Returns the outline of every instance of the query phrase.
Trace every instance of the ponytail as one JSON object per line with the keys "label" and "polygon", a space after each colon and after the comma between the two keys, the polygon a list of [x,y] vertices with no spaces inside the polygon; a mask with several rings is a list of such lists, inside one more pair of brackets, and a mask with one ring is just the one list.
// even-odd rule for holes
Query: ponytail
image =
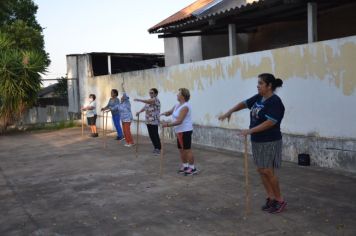
{"label": "ponytail", "polygon": [[278,78],[276,79],[273,74],[267,73],[262,73],[264,74],[260,74],[258,77],[264,81],[267,85],[267,86],[271,84],[272,86],[272,91],[275,91],[276,89],[277,88],[282,87],[283,83],[283,81],[282,80]]}

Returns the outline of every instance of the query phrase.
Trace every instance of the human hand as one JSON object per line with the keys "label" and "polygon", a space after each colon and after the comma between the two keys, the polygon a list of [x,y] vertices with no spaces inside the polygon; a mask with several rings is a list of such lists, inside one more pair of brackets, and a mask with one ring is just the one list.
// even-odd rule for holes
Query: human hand
{"label": "human hand", "polygon": [[167,122],[162,122],[161,125],[162,128],[169,127],[169,123]]}
{"label": "human hand", "polygon": [[241,131],[240,135],[245,136],[250,135],[252,133],[251,129],[245,129]]}
{"label": "human hand", "polygon": [[231,114],[232,113],[228,112],[224,114],[219,116],[218,119],[220,121],[225,121],[223,120],[227,119],[229,123],[230,119],[231,119]]}

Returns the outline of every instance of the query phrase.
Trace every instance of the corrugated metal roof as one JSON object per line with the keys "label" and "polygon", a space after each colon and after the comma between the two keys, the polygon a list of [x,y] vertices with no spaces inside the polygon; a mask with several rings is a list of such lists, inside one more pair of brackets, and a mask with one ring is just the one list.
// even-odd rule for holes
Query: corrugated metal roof
{"label": "corrugated metal roof", "polygon": [[186,20],[192,17],[193,17],[192,13],[206,6],[215,0],[198,0],[176,13],[164,20],[152,27],[148,30],[150,33],[162,27],[166,26],[170,24],[180,22],[178,21]]}
{"label": "corrugated metal roof", "polygon": [[[224,16],[229,16],[241,11],[253,9],[264,6],[265,4],[270,3],[272,4],[277,2],[281,2],[281,0],[259,0],[249,3],[249,2],[245,4],[241,4],[232,0],[224,0],[220,3],[206,11],[204,11],[199,15],[197,15],[188,19],[185,19],[180,22],[176,22],[176,24],[168,26],[170,29],[175,29],[179,28],[183,26],[197,23],[201,21],[205,21],[211,19],[218,18]],[[153,33],[160,33],[164,31],[166,27],[161,27],[161,29],[157,28]]]}

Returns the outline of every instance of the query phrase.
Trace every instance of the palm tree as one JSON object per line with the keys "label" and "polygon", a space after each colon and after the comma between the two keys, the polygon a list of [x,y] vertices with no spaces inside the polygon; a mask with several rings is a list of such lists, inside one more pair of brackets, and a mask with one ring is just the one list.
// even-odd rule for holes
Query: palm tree
{"label": "palm tree", "polygon": [[46,57],[41,52],[31,51],[25,51],[17,49],[12,41],[4,34],[0,32],[0,133],[4,132],[9,124],[13,124],[21,115],[25,109],[31,107],[36,100],[38,91],[40,90],[41,84],[41,78],[40,73],[46,73]]}

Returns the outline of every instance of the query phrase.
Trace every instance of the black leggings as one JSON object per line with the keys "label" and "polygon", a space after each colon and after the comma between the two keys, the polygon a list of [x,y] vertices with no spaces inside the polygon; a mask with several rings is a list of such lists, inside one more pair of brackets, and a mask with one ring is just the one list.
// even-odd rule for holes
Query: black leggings
{"label": "black leggings", "polygon": [[147,124],[147,128],[148,130],[149,136],[155,149],[161,150],[161,144],[159,135],[158,130],[158,125],[153,125]]}

